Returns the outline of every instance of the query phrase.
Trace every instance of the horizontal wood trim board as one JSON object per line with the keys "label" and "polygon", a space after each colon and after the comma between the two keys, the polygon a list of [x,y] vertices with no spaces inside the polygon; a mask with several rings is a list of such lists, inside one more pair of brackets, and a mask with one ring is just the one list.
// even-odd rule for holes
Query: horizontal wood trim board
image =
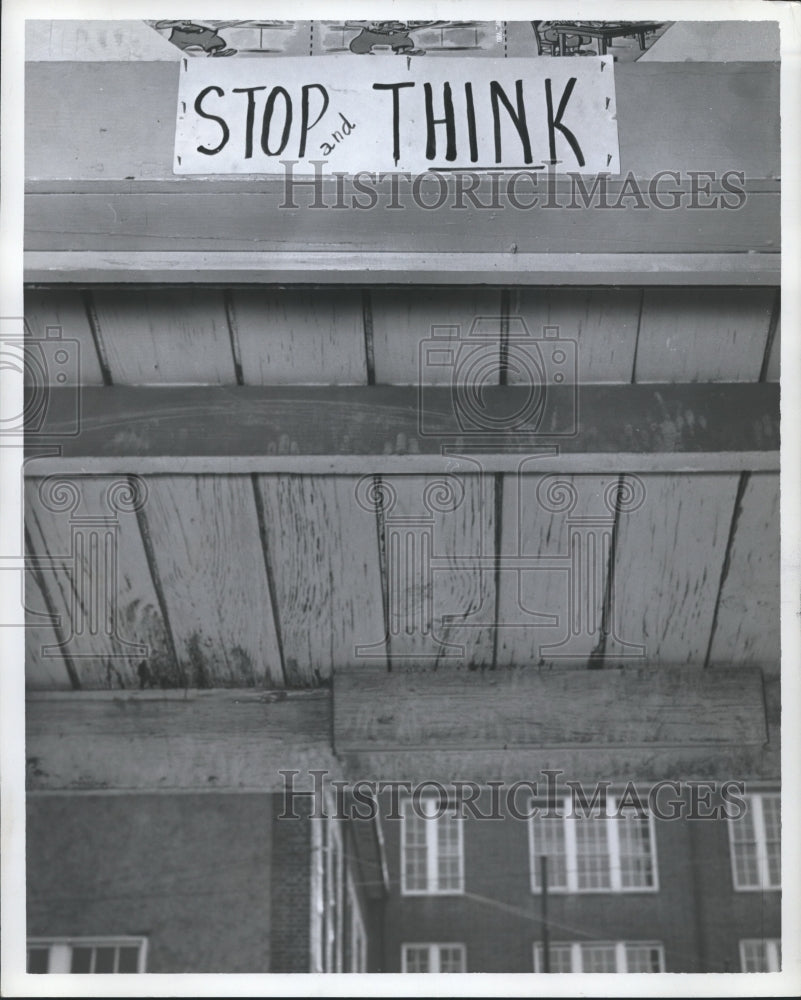
{"label": "horizontal wood trim board", "polygon": [[441,666],[427,670],[384,670],[363,666],[337,672],[334,682],[334,746],[337,753],[433,749],[469,749],[562,748],[589,746],[614,748],[760,745],[768,741],[760,670],[751,668],[624,668],[604,670],[539,671],[532,668],[491,671],[464,671]]}
{"label": "horizontal wood trim board", "polygon": [[[37,448],[52,456],[54,444],[59,452],[48,462],[91,459],[96,470],[106,460],[111,468],[124,459],[129,472],[137,471],[139,459],[170,461],[174,472],[189,471],[189,460],[218,460],[231,470],[243,459],[250,469],[304,466],[306,456],[349,467],[346,457],[368,458],[376,468],[385,460],[400,458],[414,468],[427,457],[439,469],[461,455],[465,472],[481,470],[482,465],[470,462],[473,455],[495,455],[515,469],[524,458],[533,472],[532,456],[630,456],[633,466],[642,461],[635,456],[666,455],[670,463],[704,464],[700,457],[712,455],[712,468],[741,467],[743,453],[767,453],[777,463],[779,443],[779,385],[774,383],[673,383],[657,384],[558,386],[485,386],[482,410],[477,411],[447,386],[291,386],[113,387],[49,388],[45,416],[28,437],[28,456],[34,459]],[[28,471],[41,473],[40,463],[28,462]]]}
{"label": "horizontal wood trim board", "polygon": [[25,199],[25,249],[44,251],[254,251],[301,253],[311,251],[399,251],[514,253],[606,253],[610,252],[691,253],[773,252],[780,249],[780,193],[748,193],[736,211],[719,208],[667,210],[648,204],[608,208],[590,206],[551,208],[539,205],[524,210],[509,205],[492,211],[454,207],[453,198],[444,197],[440,208],[423,207],[411,196],[403,199],[401,209],[391,210],[380,204],[370,211],[307,207],[303,194],[297,194],[297,208],[282,207],[282,198],[248,193],[156,194],[28,194]]}
{"label": "horizontal wood trim board", "polygon": [[329,768],[336,775],[338,767],[330,748],[330,696],[328,691],[267,693],[248,690],[177,691],[161,693],[121,691],[60,694],[28,694],[26,701],[26,744],[28,788],[32,790],[95,788],[130,789],[203,788],[283,789],[280,769],[299,769],[298,788],[311,786],[306,771],[315,768]]}
{"label": "horizontal wood trim board", "polygon": [[358,252],[249,252],[215,251],[111,252],[99,250],[77,251],[27,250],[23,254],[25,280],[30,283],[91,284],[207,284],[216,282],[227,284],[409,284],[437,285],[445,283],[461,285],[510,283],[521,286],[624,285],[628,286],[765,285],[778,286],[781,281],[781,257],[779,253],[567,253],[520,253],[509,249],[502,253]]}
{"label": "horizontal wood trim board", "polygon": [[[743,171],[747,178],[776,178],[780,171],[779,122],[779,65],[774,63],[701,62],[687,63],[636,62],[614,66],[621,167],[639,177],[650,177],[662,170]],[[26,175],[31,179],[172,179],[173,148],[180,63],[176,62],[43,62],[26,64]],[[132,95],[136,95],[136,113],[120,114],[120,108],[131,108]]]}

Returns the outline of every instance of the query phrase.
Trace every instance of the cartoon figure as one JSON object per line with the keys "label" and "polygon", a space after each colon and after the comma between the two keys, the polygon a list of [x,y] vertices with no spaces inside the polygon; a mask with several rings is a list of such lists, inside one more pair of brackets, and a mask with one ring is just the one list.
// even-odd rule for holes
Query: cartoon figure
{"label": "cartoon figure", "polygon": [[[226,47],[226,42],[218,33],[217,28],[184,20],[160,20],[155,23],[156,29],[163,31],[172,28],[169,38],[170,42],[183,50],[189,50],[193,48],[200,48],[209,56],[215,57],[230,56],[236,53],[236,49]],[[230,26],[232,22],[228,22],[225,26]]]}
{"label": "cartoon figure", "polygon": [[374,46],[391,47],[393,53],[401,53],[407,55],[425,54],[425,50],[415,48],[415,43],[409,36],[409,32],[415,27],[435,22],[414,22],[384,21],[380,22],[346,22],[346,27],[361,28],[359,35],[353,38],[349,45],[350,51],[359,54],[373,54]]}

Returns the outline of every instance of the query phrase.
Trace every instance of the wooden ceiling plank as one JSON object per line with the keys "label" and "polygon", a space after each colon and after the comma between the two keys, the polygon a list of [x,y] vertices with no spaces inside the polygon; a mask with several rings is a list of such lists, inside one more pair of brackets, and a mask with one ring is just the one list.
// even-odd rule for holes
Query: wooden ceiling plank
{"label": "wooden ceiling plank", "polygon": [[[27,288],[25,292],[25,316],[30,332],[34,339],[48,341],[45,369],[48,384],[85,385],[104,385],[104,380],[81,292],[70,288],[48,289]],[[58,363],[53,354],[59,348],[53,343],[54,329],[60,332],[56,335],[64,341],[68,356],[67,363]],[[56,381],[58,376],[64,376],[66,381]]]}
{"label": "wooden ceiling plank", "polygon": [[645,497],[641,507],[620,520],[615,557],[611,615],[618,636],[628,642],[645,645],[644,662],[650,665],[704,663],[714,618],[717,595],[726,551],[738,482],[736,475],[642,475]]}
{"label": "wooden ceiling plank", "polygon": [[766,380],[770,382],[780,382],[781,347],[781,320],[778,316],[774,337],[770,347],[766,371]]}
{"label": "wooden ceiling plank", "polygon": [[130,509],[128,477],[72,476],[53,480],[31,479],[25,482],[25,517],[33,558],[41,561],[39,570],[54,613],[61,617],[60,633],[66,638],[65,652],[76,671],[82,688],[138,688],[142,683],[158,686],[178,683],[176,667],[169,650],[165,627],[147,560],[135,511]]}
{"label": "wooden ceiling plank", "polygon": [[637,382],[692,381],[720,382],[757,381],[760,374],[775,295],[769,289],[709,289],[670,290],[646,289],[638,344],[635,378]]}
{"label": "wooden ceiling plank", "polygon": [[501,559],[499,581],[497,665],[536,664],[565,665],[573,661],[587,661],[601,640],[604,595],[607,582],[614,515],[604,500],[607,491],[617,488],[618,476],[536,475],[537,459],[521,462],[521,473],[504,476]]}
{"label": "wooden ceiling plank", "polygon": [[69,690],[73,687],[66,663],[58,648],[60,641],[50,617],[51,613],[34,571],[28,570],[25,575],[25,690]]}
{"label": "wooden ceiling plank", "polygon": [[[490,366],[499,367],[498,346],[500,335],[501,296],[500,290],[426,289],[412,287],[404,289],[376,289],[371,293],[376,383],[400,385],[435,384],[450,385],[459,375],[459,358],[451,365],[427,362],[426,342],[433,338],[451,337],[456,345],[468,346],[475,340],[477,348],[483,351]],[[468,339],[475,319],[485,317],[477,337]],[[486,384],[498,384],[498,372],[493,370]]]}
{"label": "wooden ceiling plank", "polygon": [[118,384],[234,384],[236,380],[233,357],[222,292],[214,289],[195,289],[189,298],[179,290],[163,288],[144,291],[117,289],[97,289],[92,293],[97,318],[113,383]]}
{"label": "wooden ceiling plank", "polygon": [[495,607],[495,582],[492,564],[495,552],[495,510],[494,477],[472,474],[478,463],[463,462],[469,472],[428,477],[416,475],[380,477],[383,502],[381,514],[389,630],[390,664],[433,664],[447,662],[469,667],[492,665],[493,658]]}
{"label": "wooden ceiling plank", "polygon": [[287,682],[291,685],[312,685],[329,680],[332,670],[360,660],[356,647],[374,646],[363,653],[372,662],[386,665],[385,623],[379,562],[377,512],[369,506],[365,509],[358,478],[321,476],[259,476],[256,484],[262,498],[268,559],[272,568]]}
{"label": "wooden ceiling plank", "polygon": [[233,290],[232,295],[236,330],[244,383],[258,385],[285,384],[362,384],[366,382],[366,366],[361,296],[357,290],[323,289],[304,291],[289,289]]}
{"label": "wooden ceiling plank", "polygon": [[722,584],[714,632],[710,648],[709,660],[710,664],[741,663],[776,667],[780,660],[780,600],[779,475],[751,475],[745,486],[732,540],[726,572]]}
{"label": "wooden ceiling plank", "polygon": [[190,686],[202,687],[283,685],[281,651],[272,612],[272,601],[259,539],[260,535],[251,479],[247,476],[204,476],[186,477],[165,475],[148,479],[148,501],[143,510],[180,664]]}
{"label": "wooden ceiling plank", "polygon": [[[633,367],[642,294],[640,289],[620,288],[607,289],[593,288],[571,290],[556,288],[540,291],[521,289],[513,293],[512,315],[519,315],[525,322],[531,335],[538,340],[543,339],[543,327],[557,327],[560,339],[572,344],[571,350],[575,353],[575,370],[579,384],[606,382],[625,383],[630,382]],[[509,384],[522,381],[515,372],[510,372]]]}

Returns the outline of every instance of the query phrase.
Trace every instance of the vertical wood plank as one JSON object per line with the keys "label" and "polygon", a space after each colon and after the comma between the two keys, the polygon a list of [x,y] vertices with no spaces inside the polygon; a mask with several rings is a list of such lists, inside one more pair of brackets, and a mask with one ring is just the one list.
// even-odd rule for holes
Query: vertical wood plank
{"label": "vertical wood plank", "polygon": [[[473,342],[468,339],[474,321],[480,317],[486,318],[480,333],[473,339],[489,362],[487,384],[497,384],[498,378],[493,364],[499,364],[500,350],[496,358],[495,343],[500,343],[501,292],[490,289],[449,289],[411,287],[407,289],[379,289],[371,293],[376,382],[392,384],[450,384],[456,376],[464,377],[474,371],[471,365],[465,367],[466,345]],[[424,343],[432,338],[432,327],[459,327],[453,331],[455,343],[462,346],[461,356],[457,353],[452,364],[436,356],[427,363]]]}
{"label": "vertical wood plank", "polygon": [[495,542],[494,477],[469,474],[457,476],[391,476],[380,479],[387,496],[382,517],[391,663],[432,666],[441,661],[472,667],[492,665],[493,657],[495,606],[495,581],[492,566],[478,566],[478,559],[494,556]]}
{"label": "vertical wood plank", "polygon": [[[48,347],[47,365],[46,369],[49,382],[53,384],[68,384],[103,385],[103,378],[94,341],[80,292],[68,289],[43,289],[27,288],[25,292],[25,317],[30,331],[35,340],[47,340],[47,327],[57,327],[61,329],[61,339],[68,342],[64,345],[68,353],[68,361],[64,364],[53,364],[52,349]],[[67,380],[62,383],[56,383],[55,375],[64,375]],[[77,361],[74,355],[77,346]],[[77,345],[70,342],[77,341]]]}
{"label": "vertical wood plank", "polygon": [[530,460],[521,475],[505,475],[503,480],[502,557],[499,580],[497,664],[510,666],[537,663],[564,665],[587,660],[601,640],[603,604],[611,547],[604,551],[602,535],[610,536],[614,516],[603,498],[617,486],[618,476],[561,475],[535,476],[536,460]]}
{"label": "vertical wood plank", "polygon": [[284,289],[264,289],[233,292],[234,311],[244,384],[362,384],[366,382],[366,366],[361,295],[358,290],[322,289],[308,290]]}
{"label": "vertical wood plank", "polygon": [[723,561],[725,557],[738,481],[736,475],[642,475],[646,498],[639,510],[619,521],[611,612],[618,635],[627,642],[644,643],[646,664],[703,664],[711,633]]}
{"label": "vertical wood plank", "polygon": [[151,477],[145,518],[178,657],[191,687],[264,685],[283,686],[280,651],[262,548],[252,481],[249,476],[166,476]]}
{"label": "vertical wood plank", "polygon": [[46,647],[57,647],[58,639],[53,626],[47,618],[41,616],[49,614],[46,601],[34,573],[29,571],[25,575],[25,685],[27,690],[72,690],[72,684],[63,658],[55,648],[50,649],[48,654]]}
{"label": "vertical wood plank", "polygon": [[774,294],[773,289],[719,288],[683,288],[670,290],[649,288],[645,292],[637,355],[635,378],[637,382],[692,381],[757,381],[762,366]]}
{"label": "vertical wood plank", "polygon": [[[514,293],[511,306],[511,316],[519,315],[525,322],[532,337],[537,340],[542,339],[544,326],[558,326],[560,339],[575,343],[576,369],[579,383],[617,382],[628,383],[631,379],[634,361],[641,296],[640,290],[627,288],[587,289],[546,288],[541,290],[521,289]],[[521,381],[514,372],[510,372],[509,384]]]}
{"label": "vertical wood plank", "polygon": [[213,289],[194,288],[190,289],[149,288],[145,290],[101,289],[92,292],[99,326],[113,382],[123,384],[233,384],[237,381],[222,291]]}
{"label": "vertical wood plank", "polygon": [[780,659],[780,612],[779,475],[751,474],[745,487],[731,545],[727,570],[722,583],[714,635],[710,649],[709,664],[750,664],[776,669]]}
{"label": "vertical wood plank", "polygon": [[357,497],[358,477],[300,476],[260,476],[257,483],[262,497],[267,548],[275,586],[287,680],[288,684],[312,684],[326,680],[334,669],[355,667],[361,661],[356,647],[371,646],[369,662],[386,664],[385,629],[376,512],[361,505]]}
{"label": "vertical wood plank", "polygon": [[781,347],[781,322],[779,317],[770,351],[766,372],[766,381],[771,382],[775,382],[780,381]]}
{"label": "vertical wood plank", "polygon": [[128,483],[124,477],[88,476],[25,481],[26,523],[34,556],[46,557],[52,563],[40,570],[55,613],[61,617],[61,631],[67,642],[66,650],[84,688],[157,686],[174,686],[180,683],[150,571],[135,511],[127,508]]}

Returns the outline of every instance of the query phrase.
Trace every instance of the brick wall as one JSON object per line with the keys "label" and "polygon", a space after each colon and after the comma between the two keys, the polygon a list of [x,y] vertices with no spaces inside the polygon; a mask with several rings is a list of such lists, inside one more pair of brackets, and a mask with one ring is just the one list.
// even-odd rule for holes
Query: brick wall
{"label": "brick wall", "polygon": [[63,795],[27,798],[28,936],[144,935],[148,937],[148,971],[171,973],[196,972],[266,972],[270,970],[271,906],[272,800],[266,795],[208,793],[200,795]]}
{"label": "brick wall", "polygon": [[[576,894],[550,894],[548,908],[552,941],[594,940],[661,941],[664,947],[666,972],[739,971],[738,940],[749,937],[779,937],[779,893],[735,893],[732,883],[726,822],[708,820],[656,822],[656,850],[659,892]],[[467,818],[464,833],[465,896],[402,896],[400,892],[400,821],[383,820],[391,885],[386,907],[385,940],[381,971],[399,972],[401,945],[405,942],[460,942],[466,945],[468,972],[533,972],[533,943],[540,939],[540,896],[531,893],[527,823],[513,818],[492,821]]]}

